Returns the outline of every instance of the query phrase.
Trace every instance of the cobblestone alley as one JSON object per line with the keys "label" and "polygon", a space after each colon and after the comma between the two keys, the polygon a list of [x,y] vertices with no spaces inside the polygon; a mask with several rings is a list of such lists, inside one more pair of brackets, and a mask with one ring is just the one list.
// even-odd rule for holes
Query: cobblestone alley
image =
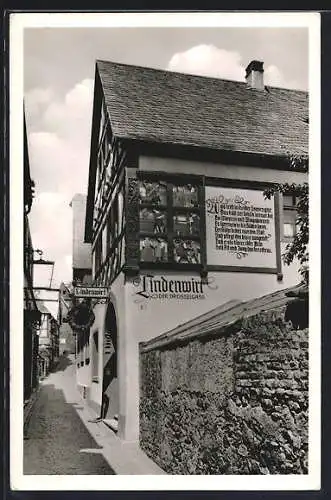
{"label": "cobblestone alley", "polygon": [[24,474],[47,475],[102,475],[115,474],[108,464],[104,457],[102,448],[89,433],[76,411],[83,407],[75,386],[75,367],[73,357],[62,356],[55,372],[41,382],[38,396],[34,405],[24,442]]}

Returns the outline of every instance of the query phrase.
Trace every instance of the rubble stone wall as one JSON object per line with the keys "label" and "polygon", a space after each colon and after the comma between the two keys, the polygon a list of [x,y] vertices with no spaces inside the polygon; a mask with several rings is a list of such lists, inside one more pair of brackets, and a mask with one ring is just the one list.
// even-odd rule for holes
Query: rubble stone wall
{"label": "rubble stone wall", "polygon": [[284,321],[284,308],[279,310],[266,312],[242,320],[213,336],[192,339],[183,344],[176,339],[161,348],[141,348],[140,356],[140,446],[162,469],[171,474],[308,474],[307,456],[308,452],[308,330],[294,330],[290,324]]}

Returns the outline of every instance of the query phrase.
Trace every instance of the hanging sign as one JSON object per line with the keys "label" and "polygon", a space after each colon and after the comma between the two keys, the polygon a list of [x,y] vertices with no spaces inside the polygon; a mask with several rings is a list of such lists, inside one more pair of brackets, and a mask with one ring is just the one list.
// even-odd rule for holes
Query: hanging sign
{"label": "hanging sign", "polygon": [[81,286],[78,286],[74,287],[74,294],[76,298],[82,298],[101,299],[105,299],[108,297],[109,293],[109,288],[107,287],[82,286]]}
{"label": "hanging sign", "polygon": [[276,267],[275,211],[273,200],[265,199],[262,191],[249,189],[240,189],[217,187],[206,187],[206,202],[205,206],[206,216],[207,256],[207,265],[224,266],[235,266],[256,268],[257,272],[261,268],[267,268],[272,272]]}

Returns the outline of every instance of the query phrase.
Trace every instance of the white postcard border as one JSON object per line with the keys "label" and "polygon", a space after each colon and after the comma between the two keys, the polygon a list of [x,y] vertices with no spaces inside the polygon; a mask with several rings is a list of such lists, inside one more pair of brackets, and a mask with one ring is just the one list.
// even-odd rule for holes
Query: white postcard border
{"label": "white postcard border", "polygon": [[[163,13],[80,13],[13,13],[10,17],[10,249],[10,461],[11,488],[15,490],[206,490],[314,490],[320,488],[321,421],[321,369],[320,266],[320,16],[318,12],[266,13]],[[277,475],[271,476],[208,476],[173,476],[79,476],[79,481],[73,481],[72,476],[23,475],[23,256],[20,250],[23,246],[23,211],[18,208],[23,206],[23,178],[22,174],[23,156],[23,76],[24,72],[23,43],[24,29],[30,27],[116,27],[226,27],[307,27],[309,31],[310,147],[310,265],[312,270],[310,285],[310,317],[313,325],[310,330],[309,373],[309,474],[305,476]]]}

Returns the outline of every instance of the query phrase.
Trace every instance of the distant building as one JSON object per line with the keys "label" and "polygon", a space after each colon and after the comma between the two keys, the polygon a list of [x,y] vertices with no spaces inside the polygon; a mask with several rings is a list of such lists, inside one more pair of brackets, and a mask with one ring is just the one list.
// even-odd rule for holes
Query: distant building
{"label": "distant building", "polygon": [[59,297],[58,318],[59,330],[59,338],[60,346],[59,344],[60,354],[66,352],[69,354],[75,354],[76,350],[75,345],[76,341],[75,336],[70,325],[68,324],[67,320],[67,316],[68,312],[72,306],[71,294],[72,292],[72,285],[70,284],[61,283],[59,289]]}
{"label": "distant building", "polygon": [[42,376],[46,376],[51,369],[55,367],[59,357],[59,326],[57,321],[46,306],[41,302],[39,305],[39,309],[41,313],[41,320],[39,332],[39,374]]}
{"label": "distant building", "polygon": [[92,275],[91,252],[91,244],[84,242],[85,221],[86,203],[86,195],[80,194],[75,194],[70,204],[73,214],[73,236],[72,257],[73,281],[78,280],[83,283],[90,283]]}
{"label": "distant building", "polygon": [[91,248],[91,244],[84,242],[86,204],[86,195],[76,193],[70,204],[72,211],[73,224],[72,255],[72,283],[69,284],[61,283],[59,290],[59,298],[58,319],[60,331],[60,352],[75,353],[76,349],[75,345],[76,341],[75,335],[71,327],[67,321],[67,316],[68,312],[72,306],[72,300],[70,295],[73,290],[73,285],[90,284],[92,279]]}
{"label": "distant building", "polygon": [[88,359],[88,363],[79,362],[78,380],[90,405],[105,419],[118,421],[118,433],[123,440],[136,441],[139,435],[139,342],[147,341],[230,300],[247,300],[297,284],[299,280],[297,262],[288,267],[282,264],[281,254],[295,233],[295,198],[277,195],[270,201],[262,196],[265,189],[279,182],[300,183],[308,180],[306,159],[293,166],[291,155],[305,158],[308,154],[308,96],[306,92],[263,86],[263,63],[253,60],[246,69],[246,83],[163,71],[97,60],[96,66],[88,192],[86,209],[85,240],[92,247],[92,277],[94,286],[110,286],[108,304],[94,303],[93,311],[95,318],[87,338],[80,342],[80,357]]}

